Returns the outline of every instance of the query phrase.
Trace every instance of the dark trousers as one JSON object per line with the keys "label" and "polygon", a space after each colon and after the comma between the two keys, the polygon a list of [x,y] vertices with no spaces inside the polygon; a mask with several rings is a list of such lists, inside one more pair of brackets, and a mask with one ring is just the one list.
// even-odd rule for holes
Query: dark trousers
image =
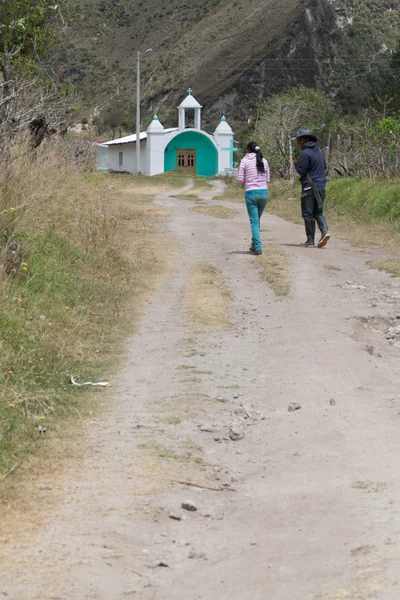
{"label": "dark trousers", "polygon": [[305,222],[306,228],[307,231],[307,221],[310,225],[312,222],[312,227],[315,228],[314,221],[316,221],[320,230],[322,236],[328,232],[328,225],[326,219],[323,214],[324,203],[326,191],[325,189],[318,189],[322,202],[322,206],[319,208],[317,200],[311,187],[307,185],[302,189],[301,202],[302,216]]}

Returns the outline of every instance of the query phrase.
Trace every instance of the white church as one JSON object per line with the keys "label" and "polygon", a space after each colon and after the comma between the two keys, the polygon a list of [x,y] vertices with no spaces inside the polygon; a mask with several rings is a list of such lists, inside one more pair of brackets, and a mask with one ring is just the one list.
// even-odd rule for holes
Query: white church
{"label": "white church", "polygon": [[[178,127],[165,129],[156,115],[145,132],[140,132],[140,172],[145,175],[153,176],[177,169],[202,176],[209,177],[219,174],[226,174],[233,166],[234,146],[233,133],[231,128],[223,116],[213,135],[207,133],[201,129],[201,113],[202,107],[192,95],[192,90],[188,89],[188,95],[178,108],[179,114]],[[100,150],[100,156],[103,161],[103,168],[113,172],[137,173],[136,156],[136,146],[138,142],[135,134],[106,142]],[[187,111],[194,112],[193,127],[187,127],[188,117]]]}

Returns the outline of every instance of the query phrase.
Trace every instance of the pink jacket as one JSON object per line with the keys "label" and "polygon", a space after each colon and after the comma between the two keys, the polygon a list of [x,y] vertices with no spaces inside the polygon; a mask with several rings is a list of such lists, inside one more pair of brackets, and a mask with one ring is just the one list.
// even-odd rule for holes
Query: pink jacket
{"label": "pink jacket", "polygon": [[268,188],[268,184],[270,181],[270,169],[267,160],[263,157],[263,161],[265,168],[265,172],[260,174],[257,170],[256,159],[256,153],[247,153],[240,163],[238,178],[239,182],[245,185],[245,191],[260,190],[264,190]]}

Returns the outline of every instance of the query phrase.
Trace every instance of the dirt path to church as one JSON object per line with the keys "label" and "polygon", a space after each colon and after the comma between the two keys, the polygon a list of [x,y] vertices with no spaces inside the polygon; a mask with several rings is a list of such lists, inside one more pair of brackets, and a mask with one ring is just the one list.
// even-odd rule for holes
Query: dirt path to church
{"label": "dirt path to church", "polygon": [[[333,240],[325,250],[305,250],[294,245],[303,238],[302,228],[266,214],[263,220],[263,240],[278,247],[289,257],[291,288],[287,297],[277,297],[260,276],[256,258],[247,253],[249,228],[244,205],[223,203],[235,212],[226,220],[193,211],[199,201],[177,199],[164,193],[155,202],[172,210],[168,235],[174,234],[178,245],[175,268],[151,304],[138,335],[129,340],[125,366],[109,395],[110,412],[87,423],[87,449],[74,478],[65,484],[64,501],[32,539],[12,540],[2,555],[0,571],[0,597],[22,600],[50,599],[143,600],[314,600],[361,599],[398,600],[400,596],[400,395],[399,390],[400,348],[384,336],[390,320],[400,316],[400,281],[366,266],[366,261],[381,256],[378,250],[351,248],[350,244]],[[200,193],[204,207],[219,204],[213,198],[223,184],[217,184],[214,192]],[[190,500],[198,510],[188,511],[180,506]],[[290,413],[287,406],[294,402],[302,407]]]}

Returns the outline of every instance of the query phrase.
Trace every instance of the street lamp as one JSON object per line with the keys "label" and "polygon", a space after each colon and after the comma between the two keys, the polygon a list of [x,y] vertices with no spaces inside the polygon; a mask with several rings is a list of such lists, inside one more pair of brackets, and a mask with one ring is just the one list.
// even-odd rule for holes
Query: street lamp
{"label": "street lamp", "polygon": [[140,110],[140,57],[152,52],[151,48],[143,52],[137,52],[137,86],[136,109],[136,167],[137,175],[139,175],[141,171],[140,154],[140,135],[141,131]]}

